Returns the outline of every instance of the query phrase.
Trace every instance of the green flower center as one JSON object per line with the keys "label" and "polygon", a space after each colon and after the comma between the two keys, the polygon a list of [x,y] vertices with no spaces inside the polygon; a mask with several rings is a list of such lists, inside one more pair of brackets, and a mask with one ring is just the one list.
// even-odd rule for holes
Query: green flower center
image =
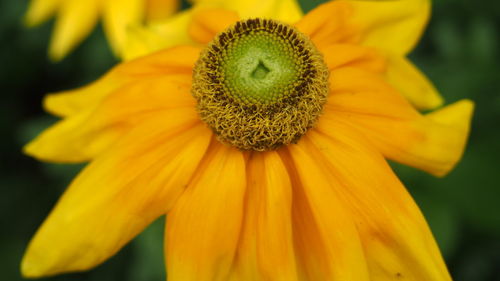
{"label": "green flower center", "polygon": [[328,70],[322,56],[308,38],[293,27],[273,20],[261,19],[241,20],[217,36],[202,53],[194,68],[192,93],[198,102],[197,108],[201,118],[214,132],[220,141],[245,150],[255,150],[260,151],[276,149],[283,145],[294,143],[312,127],[321,113],[328,93]]}
{"label": "green flower center", "polygon": [[224,83],[227,91],[229,93],[244,103],[257,103],[266,104],[274,102],[280,99],[287,91],[291,89],[299,77],[301,68],[299,60],[293,56],[293,49],[289,42],[278,35],[271,33],[266,30],[258,30],[240,38],[236,38],[229,43],[223,54],[226,59],[221,66],[225,79]]}

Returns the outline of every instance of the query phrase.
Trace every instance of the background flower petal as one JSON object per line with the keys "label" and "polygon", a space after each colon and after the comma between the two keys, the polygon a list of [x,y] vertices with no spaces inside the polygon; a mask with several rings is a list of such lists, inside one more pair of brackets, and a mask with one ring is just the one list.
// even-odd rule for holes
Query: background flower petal
{"label": "background flower petal", "polygon": [[65,56],[89,34],[97,23],[100,11],[100,1],[96,0],[89,0],[85,1],[75,0],[68,0],[63,2],[59,10],[59,14],[56,21],[49,49],[49,55],[52,60],[57,61],[61,60]]}
{"label": "background flower petal", "polygon": [[102,1],[103,17],[103,24],[112,49],[117,56],[120,56],[122,51],[122,47],[126,40],[128,28],[136,24],[140,24],[144,17],[144,14],[146,10],[144,0],[121,0],[119,1]]}
{"label": "background flower petal", "polygon": [[167,18],[172,15],[180,8],[181,4],[181,0],[145,0],[146,4],[146,19],[149,21],[161,20]]}
{"label": "background flower petal", "polygon": [[31,0],[30,2],[24,19],[26,24],[29,26],[34,26],[40,24],[45,21],[49,18],[57,11],[60,4],[62,0]]}

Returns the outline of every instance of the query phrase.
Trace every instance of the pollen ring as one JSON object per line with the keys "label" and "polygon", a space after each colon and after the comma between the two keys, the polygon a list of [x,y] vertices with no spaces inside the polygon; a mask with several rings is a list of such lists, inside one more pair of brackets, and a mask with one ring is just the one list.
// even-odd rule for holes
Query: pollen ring
{"label": "pollen ring", "polygon": [[258,19],[241,20],[219,34],[214,39],[202,52],[194,68],[192,93],[197,101],[197,109],[201,118],[214,132],[220,141],[245,150],[262,151],[276,149],[281,146],[297,142],[315,123],[322,111],[328,92],[328,69],[322,56],[308,37],[289,25],[274,20]]}

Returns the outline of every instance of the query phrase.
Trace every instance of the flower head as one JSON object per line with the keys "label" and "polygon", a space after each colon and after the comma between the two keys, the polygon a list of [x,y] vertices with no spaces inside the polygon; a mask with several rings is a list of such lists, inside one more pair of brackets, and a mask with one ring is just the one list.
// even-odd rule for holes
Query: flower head
{"label": "flower head", "polygon": [[113,50],[117,55],[121,54],[123,45],[126,37],[126,30],[132,26],[139,25],[144,19],[149,22],[167,18],[175,12],[178,8],[179,4],[179,0],[123,0],[119,1],[111,0],[32,0],[26,15],[25,21],[28,26],[35,26],[45,21],[53,15],[57,13],[57,19],[53,36],[50,47],[49,54],[52,59],[57,61],[63,58],[91,32],[100,18],[102,18],[107,36]]}
{"label": "flower head", "polygon": [[[166,265],[169,280],[381,280],[403,278],[411,280],[451,280],[422,214],[386,162],[386,158],[441,176],[449,172],[461,157],[468,133],[473,104],[466,99],[426,115],[421,114],[397,91],[409,80],[398,80],[395,87],[390,84],[409,64],[403,57],[420,35],[421,30],[383,25],[376,15],[391,19],[394,13],[407,8],[401,1],[333,1],[314,10],[292,26],[268,19],[240,19],[232,12],[218,9],[199,10],[188,32],[197,45],[172,47],[119,65],[98,81],[84,88],[48,96],[45,102],[46,109],[64,119],[26,146],[26,153],[43,160],[65,162],[91,161],[75,179],[30,243],[22,264],[23,274],[31,277],[89,269],[109,258],[159,216],[168,214],[165,241]],[[290,142],[287,138],[287,130],[297,126],[303,129]],[[300,111],[292,123],[278,122],[295,110]],[[312,113],[301,103],[303,96],[317,110]],[[387,38],[391,31],[404,31],[404,39],[399,33]],[[251,124],[259,134],[247,129]]]}

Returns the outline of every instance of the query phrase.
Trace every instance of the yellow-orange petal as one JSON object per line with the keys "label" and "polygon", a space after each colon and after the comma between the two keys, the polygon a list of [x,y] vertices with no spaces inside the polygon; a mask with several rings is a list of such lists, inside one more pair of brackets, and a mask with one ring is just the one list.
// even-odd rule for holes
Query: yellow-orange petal
{"label": "yellow-orange petal", "polygon": [[87,1],[66,1],[62,2],[56,22],[49,49],[49,55],[52,60],[57,61],[61,60],[64,57],[90,33],[96,24],[98,19],[100,7],[100,0],[89,0]]}
{"label": "yellow-orange petal", "polygon": [[192,69],[199,55],[200,49],[195,47],[187,46],[179,46],[177,47],[160,51],[144,57],[120,64],[114,68],[104,76],[95,82],[87,86],[77,89],[49,95],[45,98],[44,103],[45,109],[55,115],[62,116],[68,116],[96,106],[105,97],[119,87],[132,81],[154,77],[163,77],[167,80],[190,84]]}
{"label": "yellow-orange petal", "polygon": [[62,0],[31,0],[28,7],[24,20],[26,25],[31,27],[40,24],[45,21],[49,18],[57,11],[60,4]]}
{"label": "yellow-orange petal", "polygon": [[387,55],[388,62],[387,75],[387,81],[403,94],[416,108],[424,110],[433,109],[442,105],[443,103],[443,99],[428,78],[416,68],[410,60],[405,57],[397,55]]}
{"label": "yellow-orange petal", "polygon": [[24,149],[25,153],[44,161],[57,162],[82,162],[91,160],[99,155],[108,148],[129,130],[158,111],[167,111],[165,115],[170,115],[169,119],[163,121],[162,125],[165,130],[170,130],[180,126],[200,122],[195,107],[194,99],[190,96],[190,87],[177,84],[162,78],[155,79],[145,79],[141,82],[126,84],[105,98],[96,108],[92,108],[66,118],[45,131],[27,145]]}
{"label": "yellow-orange petal", "polygon": [[351,22],[360,28],[363,35],[362,44],[368,46],[378,48],[388,52],[403,56],[409,53],[414,47],[422,35],[424,28],[428,21],[430,13],[430,0],[379,1],[371,1],[339,0],[350,4],[353,10]]}
{"label": "yellow-orange petal", "polygon": [[185,188],[198,165],[208,146],[212,133],[202,125],[186,128],[181,132],[174,133],[163,129],[162,122],[171,116],[158,114],[147,122],[143,122],[108,151],[92,162],[79,174],[59,201],[54,209],[35,235],[29,245],[22,262],[22,274],[26,277],[40,277],[65,272],[87,270],[101,263],[114,254],[155,219],[169,210]]}
{"label": "yellow-orange petal", "polygon": [[304,136],[299,143],[288,147],[295,170],[292,174],[293,194],[293,208],[292,213],[295,244],[300,272],[300,280],[314,281],[319,280],[353,280],[366,281],[370,280],[363,251],[356,227],[350,213],[334,191],[336,185],[340,184],[326,176],[328,172],[323,166],[317,164],[316,156],[311,150]]}
{"label": "yellow-orange petal", "polygon": [[244,219],[237,252],[230,280],[260,280],[291,281],[298,280],[295,257],[291,219],[292,189],[288,173],[278,153],[274,151],[252,153],[247,166],[248,175]]}
{"label": "yellow-orange petal", "polygon": [[330,71],[332,71],[337,68],[344,67],[353,67],[362,69],[368,71],[379,73],[385,72],[386,68],[386,60],[374,49],[357,45],[345,44],[333,44],[323,47],[320,51],[323,55],[326,63]]}
{"label": "yellow-orange petal", "polygon": [[350,25],[348,20],[351,16],[352,12],[352,7],[344,1],[331,1],[321,5],[306,14],[301,20],[296,23],[296,27],[302,32],[309,36],[316,46],[321,50],[322,48],[331,44],[350,43],[357,43],[359,36],[359,32],[354,26]]}
{"label": "yellow-orange petal", "polygon": [[243,155],[241,151],[214,141],[210,147],[208,154],[200,165],[197,173],[174,207],[169,215],[166,230],[166,243],[165,247],[168,281],[201,281],[224,280],[228,277],[232,266],[242,222],[244,197],[246,184],[245,165]]}
{"label": "yellow-orange petal", "polygon": [[328,180],[335,183],[332,187],[343,203],[348,207],[348,211],[357,228],[363,247],[365,257],[370,273],[370,280],[378,281],[389,280],[414,280],[447,281],[451,280],[438,248],[424,219],[417,206],[383,158],[380,153],[370,147],[369,143],[365,141],[363,136],[351,130],[349,126],[339,124],[336,128],[338,133],[330,138],[313,131],[306,136],[314,148],[312,156],[315,160],[313,168],[324,167],[328,174]]}
{"label": "yellow-orange petal", "polygon": [[212,9],[206,8],[208,9],[201,9],[193,11],[192,20],[188,27],[188,32],[192,39],[200,43],[206,44],[213,40],[216,35],[228,27],[235,22],[239,20],[239,16],[236,12],[231,10],[211,8]]}
{"label": "yellow-orange petal", "polygon": [[473,103],[469,101],[463,101],[444,109],[442,114],[440,110],[430,115],[423,116],[419,113],[397,92],[380,78],[371,73],[352,68],[338,68],[332,72],[331,89],[331,95],[325,109],[325,113],[319,120],[317,128],[326,134],[332,136],[337,133],[333,128],[335,123],[346,123],[360,131],[388,158],[426,171],[437,176],[445,175],[454,167],[462,155],[468,134],[473,108]]}
{"label": "yellow-orange petal", "polygon": [[121,0],[119,1],[103,1],[102,3],[103,23],[106,34],[113,51],[117,56],[121,56],[122,49],[127,37],[127,29],[130,27],[141,23],[145,10],[144,0]]}
{"label": "yellow-orange petal", "polygon": [[145,6],[146,19],[149,21],[163,20],[174,14],[180,8],[181,0],[145,0]]}

